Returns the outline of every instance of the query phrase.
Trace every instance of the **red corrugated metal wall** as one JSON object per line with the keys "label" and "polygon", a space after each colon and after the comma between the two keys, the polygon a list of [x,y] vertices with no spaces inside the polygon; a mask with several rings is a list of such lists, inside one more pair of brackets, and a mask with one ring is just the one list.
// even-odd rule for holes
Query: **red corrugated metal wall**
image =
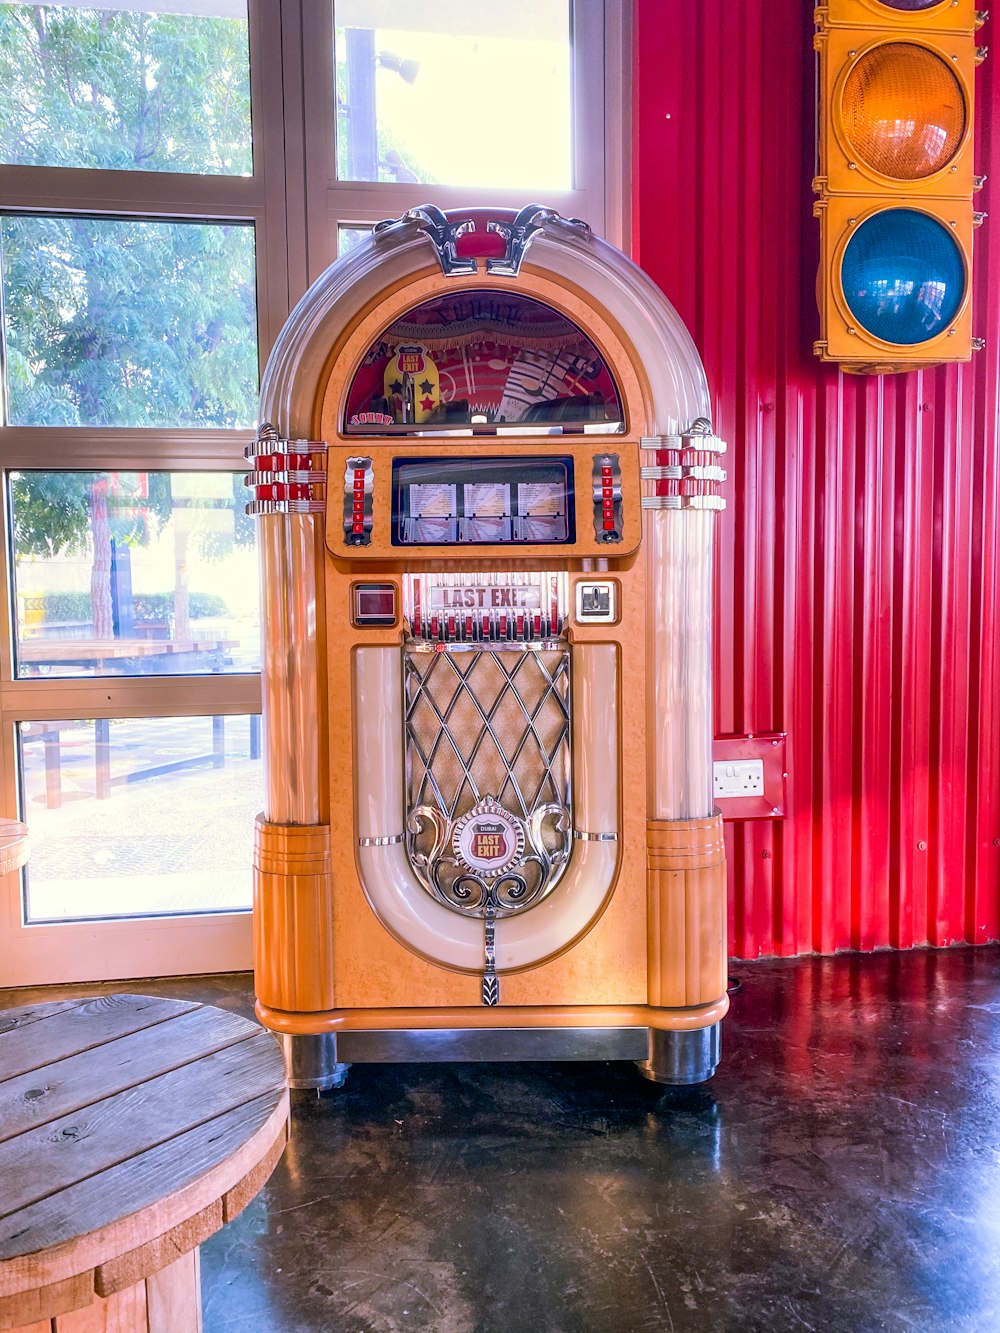
{"label": "red corrugated metal wall", "polygon": [[[788,731],[789,813],[784,821],[736,823],[730,835],[732,953],[743,956],[994,940],[1000,937],[1000,617],[997,558],[1000,472],[1000,214],[976,235],[974,331],[988,342],[970,365],[881,378],[845,376],[813,359],[817,233],[812,214],[814,91],[811,2],[800,0],[636,0],[635,255],[679,309],[700,347],[712,388],[718,432],[729,441],[728,509],[722,522],[717,645],[717,727],[720,732]],[[977,169],[1000,181],[1000,97],[995,54],[977,71]],[[989,183],[976,205],[989,210]]]}

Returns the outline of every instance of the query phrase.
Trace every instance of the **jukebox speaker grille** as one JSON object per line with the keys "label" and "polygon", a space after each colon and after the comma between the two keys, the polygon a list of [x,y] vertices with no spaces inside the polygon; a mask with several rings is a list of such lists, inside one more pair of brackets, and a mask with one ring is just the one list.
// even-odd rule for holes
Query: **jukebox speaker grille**
{"label": "jukebox speaker grille", "polygon": [[534,905],[554,887],[568,859],[571,844],[570,653],[563,641],[501,645],[411,643],[404,648],[405,731],[407,770],[407,844],[413,867],[430,894],[455,910],[484,916],[490,906],[500,916]]}

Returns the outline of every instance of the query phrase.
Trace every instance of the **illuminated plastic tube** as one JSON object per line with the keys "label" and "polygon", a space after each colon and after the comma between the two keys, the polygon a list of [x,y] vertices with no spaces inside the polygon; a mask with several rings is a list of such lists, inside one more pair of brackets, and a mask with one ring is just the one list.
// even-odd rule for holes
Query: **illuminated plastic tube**
{"label": "illuminated plastic tube", "polygon": [[274,824],[316,824],[324,822],[321,799],[322,730],[316,719],[320,696],[317,633],[317,575],[323,515],[273,514],[257,518],[262,595],[265,602],[262,619],[262,712],[265,741],[265,818]]}
{"label": "illuminated plastic tube", "polygon": [[[418,881],[409,864],[403,839],[404,801],[402,695],[399,649],[385,647],[356,649],[354,656],[353,681],[356,735],[364,738],[364,764],[355,763],[358,874],[371,906],[386,928],[404,945],[429,960],[462,972],[482,972],[484,963],[484,932],[482,920],[462,915],[433,900]],[[616,648],[612,645],[577,645],[573,652],[574,764],[591,775],[575,788],[574,824],[583,837],[575,837],[572,858],[556,889],[536,907],[496,923],[496,951],[498,972],[531,967],[565,948],[595,922],[614,884],[620,852],[618,840],[618,678]]]}
{"label": "illuminated plastic tube", "polygon": [[651,819],[685,820],[703,818],[713,813],[712,755],[712,557],[714,513],[686,508],[670,510],[647,510],[644,515],[647,552],[647,703],[650,744],[648,810]]}

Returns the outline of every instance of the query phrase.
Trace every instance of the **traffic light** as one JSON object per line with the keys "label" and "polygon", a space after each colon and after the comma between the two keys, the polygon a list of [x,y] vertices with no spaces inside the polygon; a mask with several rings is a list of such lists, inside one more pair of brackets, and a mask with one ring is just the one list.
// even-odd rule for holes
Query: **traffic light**
{"label": "traffic light", "polygon": [[817,295],[822,326],[816,354],[854,373],[884,373],[967,359],[980,344],[972,335],[971,295],[973,231],[985,217],[973,208],[973,194],[983,183],[973,173],[974,74],[986,48],[977,48],[975,34],[984,17],[970,0],[822,0],[816,5],[816,49],[819,55],[818,172],[813,184],[821,233]]}

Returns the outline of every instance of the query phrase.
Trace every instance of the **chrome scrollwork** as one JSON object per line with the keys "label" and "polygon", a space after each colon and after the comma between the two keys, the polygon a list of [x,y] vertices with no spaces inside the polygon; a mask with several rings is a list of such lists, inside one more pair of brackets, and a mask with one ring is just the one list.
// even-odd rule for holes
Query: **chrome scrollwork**
{"label": "chrome scrollwork", "polygon": [[521,208],[511,224],[492,219],[487,225],[487,230],[501,235],[507,244],[505,257],[489,258],[486,264],[487,273],[517,277],[527,249],[535,234],[551,221],[575,227],[587,232],[591,230],[588,224],[576,218],[565,219],[553,209],[533,202]]}
{"label": "chrome scrollwork", "polygon": [[[529,908],[555,886],[566,867],[572,843],[572,823],[568,809],[551,803],[536,809],[526,822],[501,809],[492,797],[486,797],[460,820],[450,821],[431,805],[412,810],[407,821],[407,850],[413,870],[432,896],[452,910],[484,919],[484,963],[481,992],[483,1005],[494,1006],[500,1003],[500,984],[496,969],[495,944],[496,920]],[[483,849],[469,851],[464,837],[470,829],[473,838],[496,839],[504,844],[496,855],[501,864],[495,872],[488,866],[477,871],[470,866],[474,856],[484,857]],[[504,864],[510,849],[517,865]],[[513,849],[508,848],[506,833],[513,831]]]}
{"label": "chrome scrollwork", "polygon": [[537,808],[525,822],[503,809],[502,818],[507,829],[514,827],[519,850],[513,863],[504,856],[495,870],[456,851],[466,829],[493,828],[494,811],[501,809],[493,797],[486,797],[460,820],[450,821],[436,808],[425,804],[410,812],[407,822],[406,844],[409,861],[424,887],[443,905],[464,915],[504,917],[525,910],[554,889],[567,866],[572,845],[572,827],[569,809],[551,803]]}
{"label": "chrome scrollwork", "polygon": [[474,258],[459,257],[457,251],[458,238],[474,227],[472,221],[451,222],[440,208],[430,204],[425,204],[409,210],[398,219],[385,219],[375,225],[373,232],[378,235],[392,227],[408,224],[415,225],[427,234],[434,246],[443,272],[446,276],[476,273],[478,266]]}
{"label": "chrome scrollwork", "polygon": [[[476,227],[471,219],[450,220],[436,205],[424,204],[409,210],[398,219],[384,219],[373,226],[373,233],[378,236],[392,228],[407,225],[415,225],[427,235],[434,246],[443,273],[447,276],[470,274],[478,271],[478,261],[472,256],[459,256],[457,247],[458,239]],[[536,202],[523,206],[511,222],[493,218],[487,222],[486,231],[501,236],[506,246],[505,255],[486,259],[487,273],[514,277],[518,276],[525,253],[534,235],[551,221],[586,232],[590,231],[589,225],[576,218],[563,218],[554,210]]]}

